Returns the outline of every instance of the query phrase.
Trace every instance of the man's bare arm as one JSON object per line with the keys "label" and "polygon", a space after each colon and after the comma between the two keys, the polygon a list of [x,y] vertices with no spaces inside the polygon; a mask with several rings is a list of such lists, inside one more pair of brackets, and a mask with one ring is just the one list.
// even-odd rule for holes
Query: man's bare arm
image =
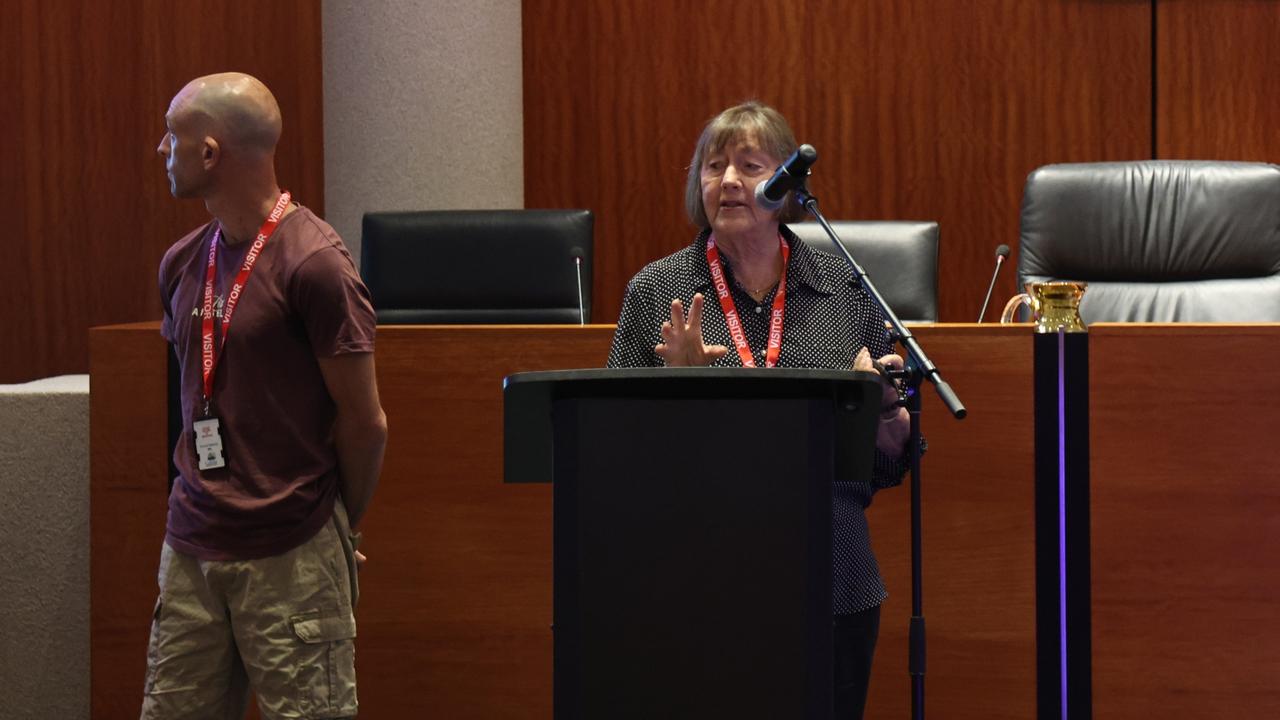
{"label": "man's bare arm", "polygon": [[380,475],[387,436],[386,416],[381,407],[377,388],[373,353],[351,353],[318,360],[326,386],[337,407],[337,415],[334,434],[340,473],[340,491],[352,527],[356,528],[367,509]]}

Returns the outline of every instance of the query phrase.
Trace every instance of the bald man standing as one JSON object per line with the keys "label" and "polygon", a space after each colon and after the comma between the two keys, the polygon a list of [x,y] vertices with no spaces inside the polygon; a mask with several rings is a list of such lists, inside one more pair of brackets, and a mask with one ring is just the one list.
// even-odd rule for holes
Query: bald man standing
{"label": "bald man standing", "polygon": [[162,333],[175,350],[181,375],[183,433],[173,456],[178,472],[172,483],[148,659],[142,718],[241,718],[252,689],[264,718],[352,718],[357,712],[353,650],[359,554],[354,531],[366,511],[379,475],[387,433],[373,372],[375,321],[370,298],[343,243],[330,226],[279,189],[273,155],[281,132],[280,110],[270,91],[255,77],[227,72],[192,80],[172,99],[158,152],[164,159],[173,197],[202,199],[213,219],[174,244],[165,255],[158,274],[164,310]]}

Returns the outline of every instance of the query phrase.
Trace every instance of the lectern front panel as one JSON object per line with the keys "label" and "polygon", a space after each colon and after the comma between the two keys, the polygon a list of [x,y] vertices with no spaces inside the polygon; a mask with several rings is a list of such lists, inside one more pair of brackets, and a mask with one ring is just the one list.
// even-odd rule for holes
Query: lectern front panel
{"label": "lectern front panel", "polygon": [[829,718],[831,683],[831,490],[834,426],[831,399],[770,399],[765,417],[763,399],[602,398],[562,399],[554,406],[556,477],[555,718]]}

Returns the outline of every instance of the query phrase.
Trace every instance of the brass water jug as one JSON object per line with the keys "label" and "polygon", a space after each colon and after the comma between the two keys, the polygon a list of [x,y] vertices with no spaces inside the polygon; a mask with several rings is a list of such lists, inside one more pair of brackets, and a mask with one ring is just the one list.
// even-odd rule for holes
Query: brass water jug
{"label": "brass water jug", "polygon": [[1018,309],[1025,304],[1030,307],[1036,326],[1036,333],[1055,333],[1061,330],[1068,333],[1088,332],[1079,313],[1079,307],[1088,283],[1073,281],[1027,282],[1025,292],[1014,296],[1004,307],[1001,318],[1001,324],[1011,323]]}

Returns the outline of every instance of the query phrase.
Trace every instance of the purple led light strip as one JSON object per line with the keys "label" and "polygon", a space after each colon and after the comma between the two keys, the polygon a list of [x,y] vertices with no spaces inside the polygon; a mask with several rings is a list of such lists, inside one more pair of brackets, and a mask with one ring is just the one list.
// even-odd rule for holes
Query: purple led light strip
{"label": "purple led light strip", "polygon": [[1063,720],[1068,719],[1067,674],[1067,619],[1066,596],[1066,505],[1065,493],[1066,471],[1065,408],[1065,331],[1060,327],[1058,333],[1058,497],[1059,508],[1058,529],[1059,563],[1059,597],[1061,716]]}

